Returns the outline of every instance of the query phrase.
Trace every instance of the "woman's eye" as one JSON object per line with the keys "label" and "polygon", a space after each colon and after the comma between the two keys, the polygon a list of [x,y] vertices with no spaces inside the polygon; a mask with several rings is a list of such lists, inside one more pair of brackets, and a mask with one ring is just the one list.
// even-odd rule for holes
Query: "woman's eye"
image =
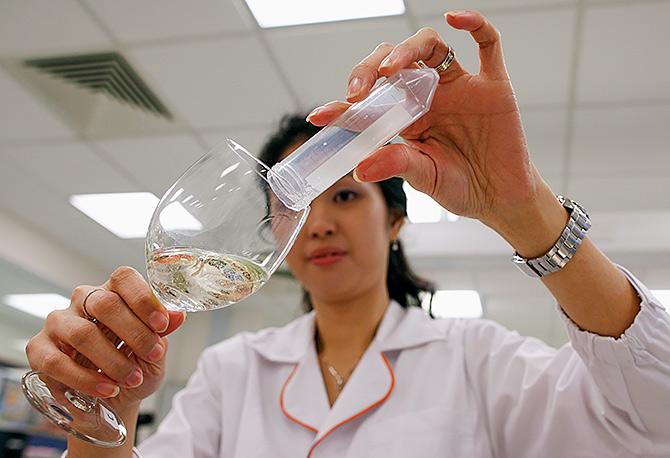
{"label": "woman's eye", "polygon": [[335,196],[334,197],[335,202],[348,202],[355,199],[358,195],[356,192],[349,190],[344,190],[337,192]]}

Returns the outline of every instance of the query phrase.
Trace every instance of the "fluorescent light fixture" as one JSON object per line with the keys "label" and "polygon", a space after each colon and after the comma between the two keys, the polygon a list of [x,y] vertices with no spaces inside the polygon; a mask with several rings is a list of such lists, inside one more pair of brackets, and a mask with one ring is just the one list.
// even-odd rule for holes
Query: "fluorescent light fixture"
{"label": "fluorescent light fixture", "polygon": [[410,222],[415,223],[432,223],[439,222],[442,217],[442,207],[434,201],[431,197],[426,194],[416,190],[405,181],[403,187],[407,196],[407,211]]}
{"label": "fluorescent light fixture", "polygon": [[[434,316],[440,318],[479,318],[483,315],[483,311],[480,297],[478,292],[474,290],[438,290],[433,297],[432,302],[432,311]],[[422,302],[423,308],[428,312],[429,303],[428,296]]]}
{"label": "fluorescent light fixture", "polygon": [[446,213],[446,219],[450,222],[455,222],[459,220],[460,216],[451,212],[444,210]]}
{"label": "fluorescent light fixture", "polygon": [[41,318],[45,318],[51,311],[68,308],[70,300],[58,294],[44,293],[46,294],[11,294],[3,297],[3,302],[11,307]]}
{"label": "fluorescent light fixture", "polygon": [[153,193],[143,192],[131,193],[85,194],[71,196],[69,200],[71,204],[92,219],[122,239],[141,238],[145,236],[153,212],[159,200]]}
{"label": "fluorescent light fixture", "polygon": [[402,15],[405,11],[405,6],[403,0],[277,0],[245,0],[260,27],[266,28],[337,21],[384,16]]}
{"label": "fluorescent light fixture", "polygon": [[[146,192],[127,193],[89,194],[72,195],[69,200],[73,206],[117,236],[124,239],[139,238],[144,238],[146,234],[153,212],[158,204],[159,200],[154,194]],[[165,220],[161,214],[161,221],[166,229],[175,230],[179,229],[198,230],[202,228],[202,224],[177,201],[166,207],[167,213]]]}
{"label": "fluorescent light fixture", "polygon": [[[178,202],[172,202],[161,210],[159,218],[162,226],[168,230],[193,230],[197,231],[202,229],[202,224],[186,210],[182,204]],[[200,208],[198,205],[196,208]]]}
{"label": "fluorescent light fixture", "polygon": [[406,182],[404,182],[403,187],[407,196],[407,211],[410,222],[415,223],[432,223],[439,222],[442,218],[443,208],[429,196],[427,194],[417,191]]}
{"label": "fluorescent light fixture", "polygon": [[662,306],[670,313],[670,289],[666,290],[651,290],[652,294],[660,301]]}

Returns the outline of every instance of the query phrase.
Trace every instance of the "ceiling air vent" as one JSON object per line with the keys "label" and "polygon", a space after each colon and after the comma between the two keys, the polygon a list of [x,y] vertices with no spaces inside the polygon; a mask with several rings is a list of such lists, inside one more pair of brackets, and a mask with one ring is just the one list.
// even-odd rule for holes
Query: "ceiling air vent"
{"label": "ceiling air vent", "polygon": [[61,78],[76,85],[96,92],[105,94],[120,102],[152,113],[171,121],[172,116],[166,108],[121,55],[115,52],[90,54],[26,60],[25,64],[56,77]]}

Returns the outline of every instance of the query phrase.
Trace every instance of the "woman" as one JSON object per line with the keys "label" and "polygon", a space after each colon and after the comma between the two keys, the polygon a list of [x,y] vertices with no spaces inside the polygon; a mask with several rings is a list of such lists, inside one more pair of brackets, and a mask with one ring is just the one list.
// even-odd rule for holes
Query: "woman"
{"label": "woman", "polygon": [[[472,76],[450,59],[447,46],[432,29],[424,29],[397,46],[382,44],[352,70],[347,97],[350,103],[364,98],[377,78],[421,62],[440,69],[441,79],[430,112],[402,133],[408,144],[384,146],[316,200],[305,227],[287,260],[314,310],[285,327],[237,336],[206,350],[186,389],[175,397],[173,408],[155,435],[139,447],[144,457],[284,457],[437,456],[474,457],[670,456],[670,438],[667,413],[670,409],[670,318],[639,281],[610,262],[588,238],[564,246],[566,223],[578,239],[588,225],[578,206],[558,201],[530,161],[515,98],[504,64],[498,31],[478,12],[449,12],[445,18],[453,28],[469,31],[480,47],[481,73]],[[393,250],[402,224],[402,205],[396,208],[384,189],[394,184],[372,184],[399,175],[455,213],[478,219],[504,237],[517,252],[517,262],[530,273],[537,273],[559,304],[572,342],[557,351],[483,320],[432,320],[411,304],[428,286],[407,272],[400,292],[386,285],[387,272],[401,256]],[[165,312],[137,271],[120,267],[100,289],[85,285],[74,290],[70,309],[50,315],[43,331],[30,341],[27,350],[31,365],[84,392],[105,396],[129,424],[131,436],[140,400],[156,390],[162,377],[167,334],[184,322],[182,314]],[[103,450],[69,439],[69,457],[130,457],[130,443],[115,450]],[[130,359],[117,352],[86,316],[95,317],[128,343],[137,357]],[[324,126],[348,105],[335,101],[312,112],[307,120]],[[66,356],[74,349],[83,353],[108,375],[80,367]],[[541,257],[556,245],[551,258],[565,257],[541,270],[531,259]],[[306,137],[297,135],[274,155],[286,154]]]}

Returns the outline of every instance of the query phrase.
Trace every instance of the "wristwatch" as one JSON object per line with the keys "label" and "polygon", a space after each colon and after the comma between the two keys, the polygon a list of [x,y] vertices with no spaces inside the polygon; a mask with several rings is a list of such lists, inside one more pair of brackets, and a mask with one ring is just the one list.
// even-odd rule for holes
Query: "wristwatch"
{"label": "wristwatch", "polygon": [[558,194],[557,199],[568,212],[570,216],[566,226],[554,246],[545,254],[539,257],[532,259],[526,259],[521,256],[515,251],[511,261],[523,272],[529,276],[535,278],[540,278],[560,270],[568,263],[580,245],[591,225],[589,217],[585,210],[576,202]]}

